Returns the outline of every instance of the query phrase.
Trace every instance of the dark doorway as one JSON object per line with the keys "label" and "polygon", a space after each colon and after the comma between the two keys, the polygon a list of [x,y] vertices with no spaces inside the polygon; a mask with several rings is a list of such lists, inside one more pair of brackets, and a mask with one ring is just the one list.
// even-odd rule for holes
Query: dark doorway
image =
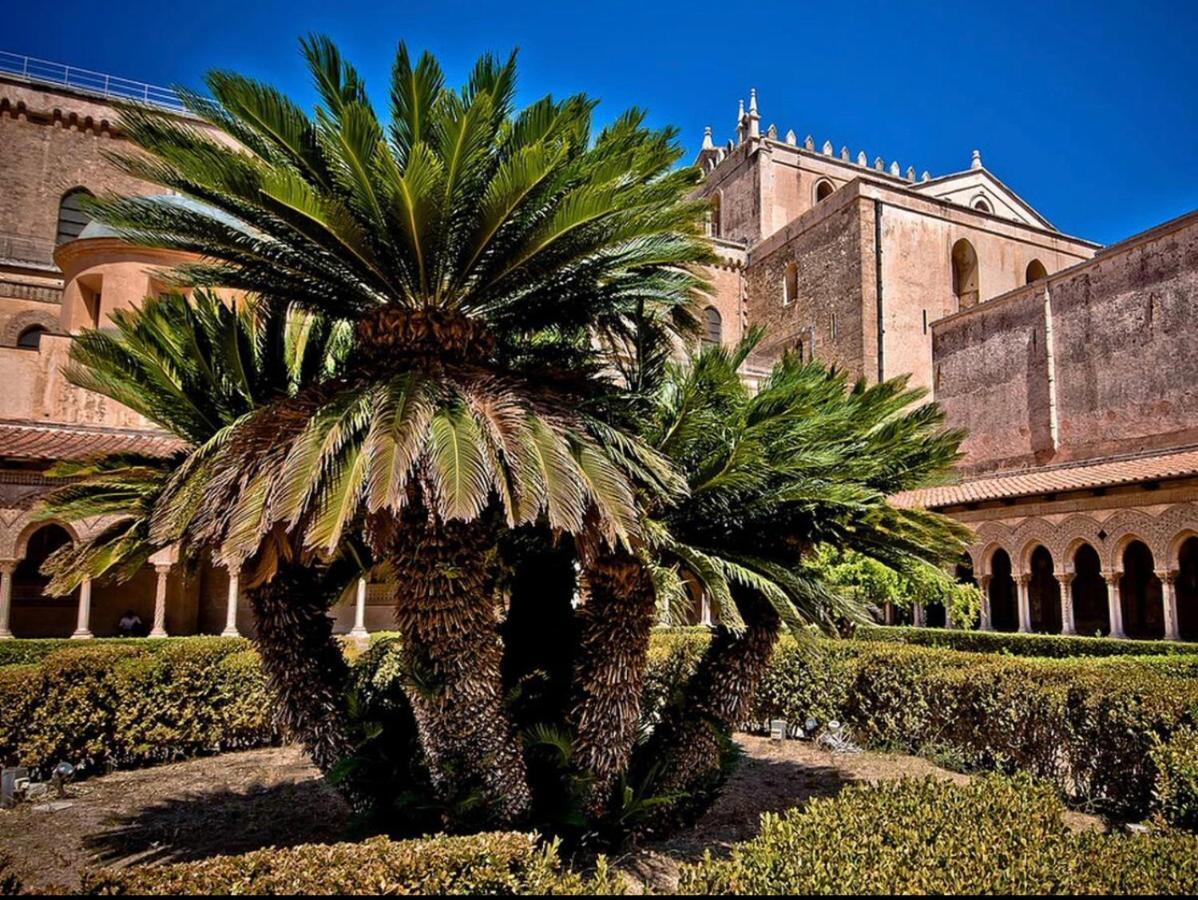
{"label": "dark doorway", "polygon": [[1142,541],[1133,541],[1123,552],[1123,572],[1120,588],[1124,632],[1129,638],[1159,639],[1164,637],[1164,625],[1161,581],[1155,576],[1153,555]]}
{"label": "dark doorway", "polygon": [[1035,633],[1060,634],[1062,629],[1060,594],[1060,586],[1055,577],[1053,560],[1050,552],[1044,546],[1037,546],[1030,557],[1029,604],[1031,631]]}
{"label": "dark doorway", "polygon": [[1012,569],[1010,558],[1005,550],[999,549],[994,552],[990,562],[991,576],[989,587],[991,626],[995,631],[1008,631],[1013,632],[1018,630],[1018,613],[1015,584],[1011,574]]}
{"label": "dark doorway", "polygon": [[1075,577],[1072,584],[1075,626],[1077,634],[1091,636],[1098,634],[1108,635],[1110,631],[1108,594],[1106,582],[1102,575],[1099,555],[1089,544],[1083,544],[1074,553],[1074,565]]}
{"label": "dark doorway", "polygon": [[1175,583],[1178,624],[1181,639],[1187,641],[1198,641],[1198,537],[1191,537],[1182,543],[1178,555],[1178,575]]}

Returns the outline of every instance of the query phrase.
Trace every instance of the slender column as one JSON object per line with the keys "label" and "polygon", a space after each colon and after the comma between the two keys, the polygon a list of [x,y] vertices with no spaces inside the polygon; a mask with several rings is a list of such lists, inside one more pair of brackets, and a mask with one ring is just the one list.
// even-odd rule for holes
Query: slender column
{"label": "slender column", "polygon": [[1018,606],[1019,632],[1024,633],[1030,633],[1032,629],[1030,614],[1030,601],[1029,592],[1030,574],[1018,574],[1016,579]]}
{"label": "slender column", "polygon": [[978,583],[982,596],[980,619],[980,630],[987,631],[993,630],[992,626],[991,605],[989,589],[992,577],[990,574],[978,576]]}
{"label": "slender column", "polygon": [[1055,575],[1057,581],[1060,587],[1060,595],[1062,630],[1063,635],[1076,635],[1073,589],[1072,587],[1075,575],[1071,572],[1062,572]]}
{"label": "slender column", "polygon": [[89,639],[93,637],[90,628],[91,590],[92,585],[90,577],[85,577],[80,583],[77,620],[77,626],[71,637],[75,639]]}
{"label": "slender column", "polygon": [[926,608],[921,604],[913,604],[913,624],[917,627],[926,627]]}
{"label": "slender column", "polygon": [[714,625],[714,618],[710,595],[704,590],[701,599],[701,624],[710,627]]}
{"label": "slender column", "polygon": [[883,620],[884,624],[890,626],[895,624],[895,612],[893,603],[889,601],[886,601],[883,606]]}
{"label": "slender column", "polygon": [[166,606],[168,579],[172,566],[168,564],[158,564],[154,566],[157,574],[157,583],[153,626],[149,637],[167,637],[166,624]]}
{"label": "slender column", "polygon": [[18,563],[14,560],[0,561],[0,639],[12,639],[13,635],[10,629],[10,618],[12,594],[13,576]]}
{"label": "slender column", "polygon": [[227,599],[226,618],[226,624],[221,636],[230,637],[239,636],[236,619],[240,595],[239,584],[239,572],[230,571]]}
{"label": "slender column", "polygon": [[354,626],[350,633],[354,638],[368,638],[368,632],[365,626],[365,615],[367,591],[367,580],[363,577],[358,580],[356,596]]}
{"label": "slender column", "polygon": [[1122,638],[1126,637],[1123,626],[1120,590],[1120,582],[1123,572],[1116,570],[1107,570],[1102,573],[1107,586],[1109,619],[1110,623],[1110,637],[1117,638]]}
{"label": "slender column", "polygon": [[1165,639],[1175,641],[1180,639],[1176,597],[1175,580],[1178,573],[1174,571],[1159,571],[1155,573],[1162,583],[1162,595],[1165,630]]}

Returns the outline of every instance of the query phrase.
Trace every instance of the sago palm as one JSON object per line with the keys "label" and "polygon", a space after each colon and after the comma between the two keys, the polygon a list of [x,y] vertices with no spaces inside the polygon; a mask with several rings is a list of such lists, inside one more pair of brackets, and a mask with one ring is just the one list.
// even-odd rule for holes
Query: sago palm
{"label": "sago palm", "polygon": [[[944,477],[957,457],[961,433],[944,428],[944,415],[935,404],[918,404],[925,394],[898,378],[875,385],[855,384],[819,363],[786,356],[754,392],[742,381],[737,370],[761,335],[754,332],[736,349],[708,347],[688,362],[668,365],[643,437],[687,475],[691,491],[682,501],[652,510],[651,543],[663,582],[677,584],[674,600],[681,607],[693,599],[685,587],[692,584],[712,599],[718,623],[712,642],[678,704],[667,711],[638,763],[641,772],[655,772],[653,790],[695,810],[710,798],[730,730],[743,722],[783,624],[801,635],[805,625],[831,630],[841,621],[860,620],[864,613],[851,597],[824,584],[803,557],[819,543],[850,549],[898,568],[958,559],[968,532],[945,516],[890,506],[887,497]],[[656,820],[677,814],[677,808],[658,807]]]}
{"label": "sago palm", "polygon": [[[121,455],[57,465],[52,474],[71,480],[51,492],[42,503],[42,515],[71,520],[101,515],[112,522],[93,538],[63,548],[48,560],[51,593],[69,593],[83,577],[127,579],[164,545],[150,534],[153,512],[173,474],[197,464],[198,447],[213,448],[239,422],[261,406],[296,393],[301,385],[317,382],[335,373],[343,362],[351,334],[344,325],[332,324],[306,313],[243,301],[239,310],[210,293],[201,292],[191,299],[179,294],[147,299],[139,309],[114,312],[111,329],[85,331],[75,338],[65,372],[70,382],[121,402],[178,439],[178,449],[167,458]],[[328,608],[354,573],[313,558],[296,558],[269,584],[246,583],[256,625],[256,642],[286,725],[307,745],[320,769],[328,771],[351,751],[344,699],[348,673],[328,616]],[[271,548],[289,556],[285,543]],[[364,799],[351,784],[352,800]]]}
{"label": "sago palm", "polygon": [[607,452],[610,436],[588,411],[624,358],[636,354],[629,337],[647,326],[666,337],[694,330],[693,295],[701,283],[692,266],[708,257],[699,226],[704,204],[687,198],[698,174],[681,167],[672,130],[650,131],[634,109],[594,132],[592,101],[584,96],[543,100],[515,109],[515,62],[482,57],[461,90],[450,89],[431,55],[414,60],[401,44],[393,67],[388,124],[379,120],[357,73],[325,38],[310,38],[302,45],[321,103],[311,116],[273,88],[223,71],[207,76],[211,97],[183,94],[189,111],[204,127],[144,108],[126,110],[121,125],[138,151],[113,157],[126,172],[206,203],[207,213],[131,198],[104,200],[98,213],[132,240],[194,253],[204,260],[173,273],[179,285],[227,287],[355,323],[355,347],[343,374],[255,412],[202,453],[203,462],[174,477],[154,510],[152,535],[213,545],[223,561],[236,565],[260,556],[264,541],[285,532],[311,550],[332,550],[347,532],[361,528],[377,558],[391,562],[397,574],[396,608],[415,711],[434,780],[445,790],[479,794],[485,819],[514,822],[526,813],[529,800],[521,753],[502,711],[494,551],[498,530],[536,522],[579,537],[600,583],[637,584],[637,510],[629,479]]}

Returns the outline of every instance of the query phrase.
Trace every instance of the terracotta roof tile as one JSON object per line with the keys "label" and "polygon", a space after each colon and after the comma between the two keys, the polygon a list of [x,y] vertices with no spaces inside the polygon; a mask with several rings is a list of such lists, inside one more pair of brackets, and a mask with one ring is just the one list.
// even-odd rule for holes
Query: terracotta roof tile
{"label": "terracotta roof tile", "polygon": [[901,493],[891,498],[892,503],[901,507],[937,508],[983,501],[1087,489],[1198,475],[1198,448],[1179,451],[994,474],[965,479],[959,483]]}
{"label": "terracotta roof tile", "polygon": [[117,453],[139,453],[154,456],[166,456],[182,448],[183,443],[160,432],[156,432],[0,421],[0,459],[31,460],[85,459],[93,456]]}

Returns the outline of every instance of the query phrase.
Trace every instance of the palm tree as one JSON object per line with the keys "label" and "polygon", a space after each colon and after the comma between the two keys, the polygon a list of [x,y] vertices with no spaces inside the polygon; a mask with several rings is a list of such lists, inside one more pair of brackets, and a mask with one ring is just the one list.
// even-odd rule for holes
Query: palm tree
{"label": "palm tree", "polygon": [[[656,395],[655,412],[646,419],[645,440],[676,463],[688,477],[690,493],[679,502],[652,510],[651,543],[660,568],[683,574],[712,599],[720,617],[715,634],[680,702],[669,708],[636,763],[640,773],[653,781],[653,792],[678,802],[657,807],[646,827],[704,808],[720,779],[731,730],[743,723],[783,624],[802,637],[810,624],[826,630],[863,618],[864,610],[853,597],[826,586],[804,556],[821,543],[854,551],[900,570],[957,560],[969,533],[944,515],[892,507],[886,498],[944,477],[956,460],[962,433],[945,429],[943,412],[900,378],[869,386],[788,354],[754,393],[737,372],[762,335],[754,331],[735,349],[708,347],[687,363],[669,364]],[[675,592],[675,608],[684,608],[692,598],[682,590]],[[685,585],[677,576],[662,581]]]}
{"label": "palm tree", "polygon": [[[579,538],[589,565],[623,583],[640,577],[638,512],[630,480],[611,453],[611,435],[590,412],[608,392],[641,322],[667,338],[694,333],[693,295],[702,283],[692,267],[710,253],[699,232],[704,203],[687,198],[698,172],[681,167],[673,130],[650,130],[636,109],[592,133],[593,102],[582,95],[514,108],[515,61],[482,57],[461,90],[448,89],[437,61],[399,47],[392,75],[390,122],[385,128],[369,103],[363,82],[327,39],[312,37],[302,46],[322,103],[312,116],[269,86],[222,71],[207,76],[210,98],[184,92],[184,103],[206,129],[146,108],[127,108],[121,126],[138,150],[112,157],[126,172],[205,203],[203,211],[133,198],[107,198],[95,211],[132,241],[191,252],[203,260],[174,271],[180,287],[225,287],[355,324],[354,348],[343,373],[255,411],[197,452],[197,462],[173,476],[156,505],[149,525],[153,539],[213,546],[222,562],[239,566],[283,534],[309,552],[332,553],[347,534],[361,529],[376,557],[393,565],[409,693],[434,781],[443,791],[476,794],[487,821],[518,821],[530,805],[521,752],[502,710],[495,547],[500,531],[536,522]],[[588,698],[598,721],[613,710],[593,691]]]}
{"label": "palm tree", "polygon": [[[196,447],[210,446],[252,411],[338,371],[351,338],[348,328],[295,310],[281,310],[263,303],[244,304],[238,310],[207,291],[190,299],[179,294],[147,299],[139,310],[114,312],[111,330],[85,330],[73,343],[65,374],[72,383],[120,402],[179,439],[176,451],[166,458],[125,454],[57,465],[51,474],[70,479],[43,499],[41,515],[70,519],[105,516],[113,522],[93,538],[62,548],[47,561],[51,593],[69,593],[84,577],[128,579],[163,545],[150,534],[154,509],[174,473],[199,464]],[[304,742],[317,765],[327,774],[353,750],[345,706],[348,668],[332,632],[327,610],[358,571],[351,564],[328,565],[308,557],[288,566],[269,584],[246,583],[256,622],[256,640],[269,682],[279,700],[283,723]],[[360,784],[345,783],[351,799],[361,807],[369,796]],[[293,550],[281,542],[271,548],[286,554]]]}

